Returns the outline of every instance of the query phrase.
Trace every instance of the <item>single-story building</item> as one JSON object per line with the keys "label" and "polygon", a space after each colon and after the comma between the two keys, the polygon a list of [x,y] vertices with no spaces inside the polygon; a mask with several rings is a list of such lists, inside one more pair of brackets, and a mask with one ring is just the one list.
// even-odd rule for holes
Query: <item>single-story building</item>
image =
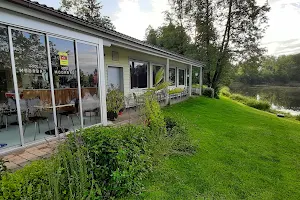
{"label": "single-story building", "polygon": [[161,67],[165,69],[165,80],[172,82],[172,87],[181,87],[185,89],[188,95],[192,95],[192,77],[192,67],[200,68],[199,79],[199,90],[202,86],[202,73],[203,63],[157,47],[123,34],[88,22],[67,13],[27,0],[0,0],[0,153],[15,150],[47,140],[55,138],[66,131],[86,127],[97,124],[107,125],[106,91],[112,85],[119,88],[129,100],[126,104],[127,107],[133,106],[133,101],[129,99],[133,93],[141,93],[146,89],[153,86],[155,74]]}

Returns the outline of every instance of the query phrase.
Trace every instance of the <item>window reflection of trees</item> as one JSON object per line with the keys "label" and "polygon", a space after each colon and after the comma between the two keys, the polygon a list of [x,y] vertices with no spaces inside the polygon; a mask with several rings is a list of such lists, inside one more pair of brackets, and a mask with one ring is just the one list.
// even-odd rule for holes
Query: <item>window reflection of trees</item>
{"label": "window reflection of trees", "polygon": [[130,61],[130,65],[131,79],[131,89],[136,88],[147,88],[147,83],[148,79],[147,78],[148,66],[146,63]]}
{"label": "window reflection of trees", "polygon": [[19,88],[28,89],[38,89],[49,88],[49,83],[48,70],[46,50],[45,41],[45,36],[43,35],[35,34],[17,30],[12,30],[12,35],[14,51],[16,67],[17,72],[18,86]]}

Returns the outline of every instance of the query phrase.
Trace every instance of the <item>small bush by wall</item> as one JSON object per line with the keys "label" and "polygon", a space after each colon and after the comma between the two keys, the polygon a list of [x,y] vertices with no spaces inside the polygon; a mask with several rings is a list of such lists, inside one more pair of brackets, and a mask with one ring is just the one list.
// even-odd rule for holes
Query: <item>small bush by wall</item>
{"label": "small bush by wall", "polygon": [[224,86],[219,90],[219,94],[222,96],[229,97],[231,96],[231,93],[229,87],[225,86]]}
{"label": "small bush by wall", "polygon": [[210,98],[214,98],[214,89],[209,87],[207,89],[206,87],[203,91],[203,96],[205,96]]}

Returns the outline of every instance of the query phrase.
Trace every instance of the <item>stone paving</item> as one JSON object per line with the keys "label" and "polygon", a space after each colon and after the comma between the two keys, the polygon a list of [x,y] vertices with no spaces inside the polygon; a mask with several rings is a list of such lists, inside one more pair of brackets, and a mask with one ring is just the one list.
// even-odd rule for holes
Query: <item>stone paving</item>
{"label": "stone paving", "polygon": [[10,170],[16,170],[23,167],[32,161],[40,159],[49,157],[54,151],[58,143],[58,141],[53,141],[46,143],[36,146],[25,149],[23,152],[19,152],[8,155],[3,157],[3,160],[6,161],[5,166]]}

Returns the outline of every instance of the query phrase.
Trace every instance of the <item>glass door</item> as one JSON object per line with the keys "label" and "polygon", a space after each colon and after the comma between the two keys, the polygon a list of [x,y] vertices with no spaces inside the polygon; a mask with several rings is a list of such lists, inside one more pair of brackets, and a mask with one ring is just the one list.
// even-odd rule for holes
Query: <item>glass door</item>
{"label": "glass door", "polygon": [[73,40],[63,39],[49,36],[50,55],[51,59],[51,64],[53,76],[55,103],[57,124],[59,133],[64,133],[68,131],[73,131],[77,129],[81,128],[80,109],[78,87],[78,82],[76,62],[75,55],[75,41]]}
{"label": "glass door", "polygon": [[[21,117],[23,129],[24,142],[26,143],[45,138],[51,136],[51,130],[54,129],[54,125],[52,107],[49,71],[47,54],[46,39],[44,34],[17,29],[11,29],[12,41],[17,81]],[[12,105],[15,103],[14,96],[15,92],[13,91],[8,99]],[[13,126],[18,125],[18,121],[12,122],[8,125]]]}
{"label": "glass door", "polygon": [[96,45],[81,42],[77,42],[78,67],[80,76],[81,94],[82,113],[83,119],[83,125],[84,127],[96,124],[101,123],[100,100],[99,86],[98,67],[99,62],[98,59],[98,50]]}

